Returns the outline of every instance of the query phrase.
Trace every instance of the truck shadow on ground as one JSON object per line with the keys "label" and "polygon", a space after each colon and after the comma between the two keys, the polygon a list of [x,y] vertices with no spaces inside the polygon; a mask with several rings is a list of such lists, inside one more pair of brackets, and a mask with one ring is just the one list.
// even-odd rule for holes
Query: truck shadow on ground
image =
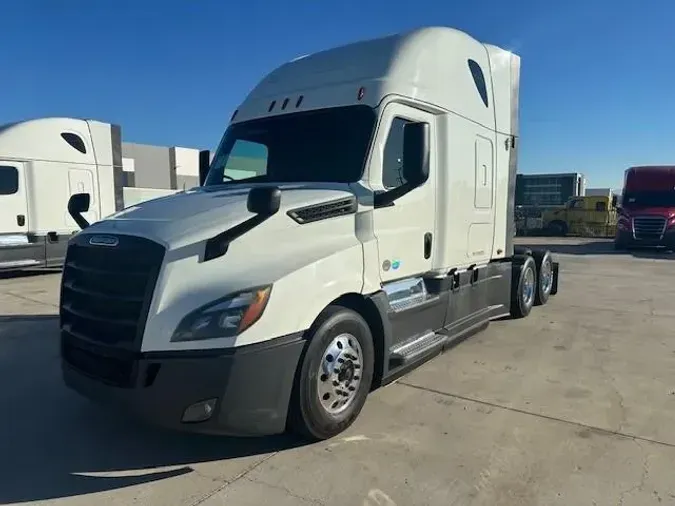
{"label": "truck shadow on ground", "polygon": [[571,255],[601,255],[624,256],[631,256],[637,258],[648,259],[675,260],[675,253],[663,249],[653,248],[638,248],[622,251],[618,251],[614,250],[613,242],[605,240],[591,240],[587,242],[577,243],[573,243],[553,242],[549,243],[543,242],[536,242],[528,243],[524,240],[519,240],[517,246],[523,246],[535,249],[548,249],[553,253]]}
{"label": "truck shadow on ground", "polygon": [[[289,435],[261,438],[232,438],[192,435],[165,431],[143,425],[81,398],[67,389],[61,381],[58,334],[58,319],[50,315],[18,315],[0,317],[0,401],[4,413],[0,420],[0,478],[0,504],[54,499],[115,490],[193,473],[195,464],[245,457],[260,456],[281,450],[302,446],[304,442]],[[248,467],[255,462],[245,462],[241,467]]]}

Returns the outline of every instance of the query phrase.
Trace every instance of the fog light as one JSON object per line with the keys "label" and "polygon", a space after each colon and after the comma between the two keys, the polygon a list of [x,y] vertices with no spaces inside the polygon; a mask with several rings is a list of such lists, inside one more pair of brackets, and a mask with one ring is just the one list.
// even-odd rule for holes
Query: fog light
{"label": "fog light", "polygon": [[182,423],[189,423],[202,422],[207,420],[211,417],[215,410],[217,399],[214,398],[193,404],[186,408],[182,417]]}

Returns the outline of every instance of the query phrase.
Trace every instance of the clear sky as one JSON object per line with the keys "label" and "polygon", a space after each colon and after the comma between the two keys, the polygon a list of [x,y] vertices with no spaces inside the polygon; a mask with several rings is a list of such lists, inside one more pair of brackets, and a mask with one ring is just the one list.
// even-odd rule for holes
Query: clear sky
{"label": "clear sky", "polygon": [[423,25],[446,25],[462,29],[478,39],[515,50],[522,58],[520,172],[580,171],[587,175],[591,187],[620,185],[624,168],[632,164],[675,163],[675,0],[567,0],[563,3],[544,0],[485,0],[481,2],[428,0],[401,1],[203,0],[0,0],[0,123],[50,115],[84,117],[122,124],[124,141],[214,149],[234,109],[257,80],[274,67],[294,57],[358,39],[396,32]]}

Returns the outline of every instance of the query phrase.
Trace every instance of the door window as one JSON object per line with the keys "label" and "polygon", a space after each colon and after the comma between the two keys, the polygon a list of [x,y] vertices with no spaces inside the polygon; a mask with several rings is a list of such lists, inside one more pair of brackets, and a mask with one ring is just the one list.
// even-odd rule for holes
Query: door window
{"label": "door window", "polygon": [[384,149],[383,157],[382,178],[382,184],[387,189],[397,188],[406,182],[403,173],[403,136],[404,126],[411,121],[399,117],[395,117],[392,122]]}
{"label": "door window", "polygon": [[14,194],[18,192],[19,184],[19,176],[18,172],[16,168],[12,166],[0,166],[0,195],[10,195]]}

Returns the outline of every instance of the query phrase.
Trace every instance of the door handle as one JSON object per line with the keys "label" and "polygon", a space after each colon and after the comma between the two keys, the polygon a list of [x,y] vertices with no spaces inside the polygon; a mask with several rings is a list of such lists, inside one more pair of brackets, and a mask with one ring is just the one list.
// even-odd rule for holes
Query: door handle
{"label": "door handle", "polygon": [[425,259],[429,259],[431,255],[432,245],[432,234],[428,232],[424,234],[424,257]]}
{"label": "door handle", "polygon": [[20,214],[22,215],[16,215],[16,221],[18,226],[23,227],[25,224],[25,215]]}
{"label": "door handle", "polygon": [[53,243],[58,242],[59,239],[58,236],[57,232],[51,231],[52,232],[48,232],[47,236],[50,243]]}

